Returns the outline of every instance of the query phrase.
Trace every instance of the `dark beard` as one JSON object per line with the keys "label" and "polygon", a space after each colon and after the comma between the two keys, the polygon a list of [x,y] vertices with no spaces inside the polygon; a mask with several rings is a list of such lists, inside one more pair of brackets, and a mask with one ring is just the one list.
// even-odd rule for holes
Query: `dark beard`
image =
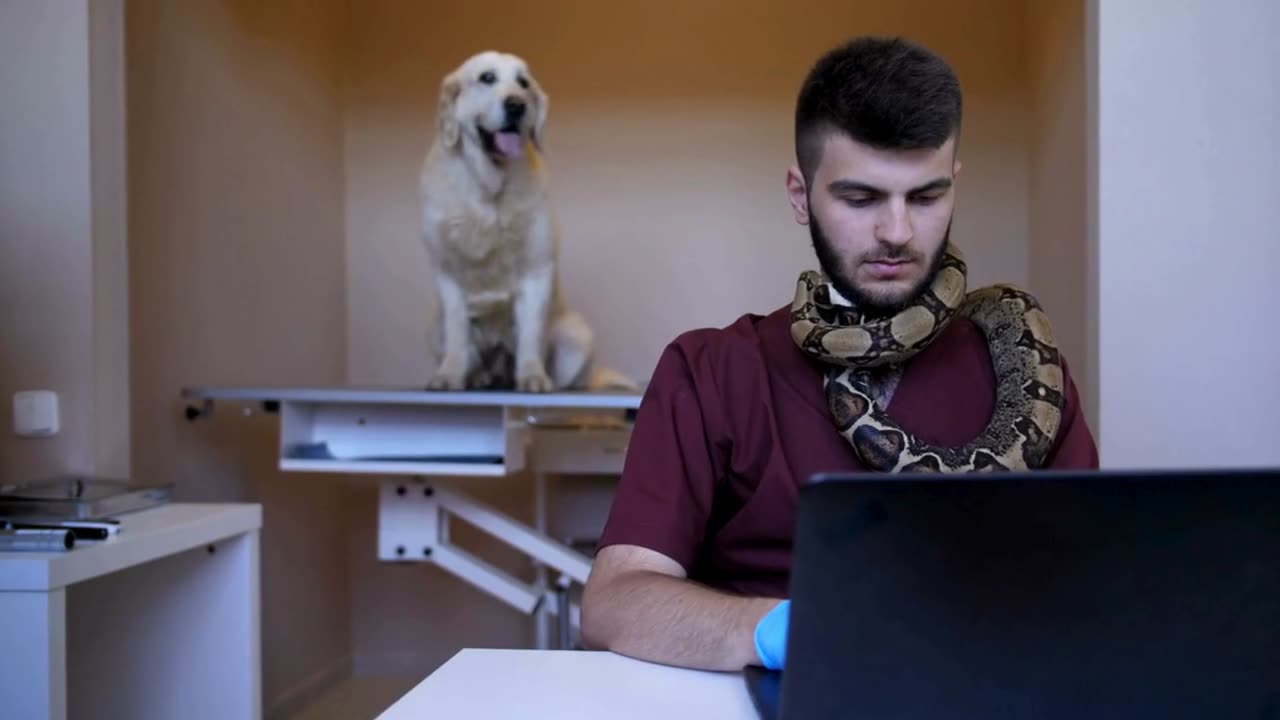
{"label": "dark beard", "polygon": [[[821,268],[835,289],[866,317],[872,318],[889,316],[900,312],[913,303],[931,286],[941,268],[949,241],[951,226],[950,220],[942,242],[929,262],[929,269],[917,286],[898,302],[884,302],[861,291],[850,278],[844,274],[839,256],[818,223],[816,217],[810,216],[808,226],[812,243]],[[907,257],[906,252],[886,246],[881,254],[887,258]]]}

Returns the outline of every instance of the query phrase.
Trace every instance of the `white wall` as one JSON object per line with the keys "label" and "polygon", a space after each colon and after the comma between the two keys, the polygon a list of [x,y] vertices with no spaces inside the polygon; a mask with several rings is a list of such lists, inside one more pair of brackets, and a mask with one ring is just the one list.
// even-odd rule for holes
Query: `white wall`
{"label": "white wall", "polygon": [[1096,26],[1096,184],[1092,189],[1097,214],[1098,308],[1101,455],[1106,466],[1202,466],[1280,464],[1280,285],[1276,274],[1280,264],[1280,45],[1276,43],[1280,4],[1270,0],[1225,0],[1215,3],[1159,0],[1091,1],[1090,24]]}
{"label": "white wall", "polygon": [[[64,473],[126,474],[129,470],[127,284],[125,245],[123,62],[117,32],[123,13],[120,0],[61,0],[57,2],[7,2],[0,4],[0,207],[0,483]],[[19,438],[10,431],[10,398],[14,390],[47,389],[59,392],[61,432],[49,438]]]}
{"label": "white wall", "polygon": [[88,12],[85,2],[51,3],[9,2],[0,9],[0,95],[4,97],[3,133],[0,145],[0,240],[3,244],[3,320],[0,324],[0,363],[0,407],[7,422],[8,399],[16,389],[51,389],[61,393],[62,425],[60,436],[44,439],[22,439],[2,432],[5,479],[26,479],[35,474],[88,471],[92,464],[92,361],[88,342],[92,329],[91,194],[89,164],[90,118],[88,88]]}

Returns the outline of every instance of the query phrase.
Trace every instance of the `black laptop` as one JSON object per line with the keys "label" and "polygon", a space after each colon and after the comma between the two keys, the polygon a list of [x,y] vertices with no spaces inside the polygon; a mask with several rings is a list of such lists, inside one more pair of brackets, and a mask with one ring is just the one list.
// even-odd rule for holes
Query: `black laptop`
{"label": "black laptop", "polygon": [[907,720],[947,718],[1229,719],[1280,720],[1280,470],[1046,472],[964,476],[864,474],[819,476],[800,490],[791,587],[792,603],[786,669],[781,674],[752,668],[745,675],[753,699],[763,718],[855,718]]}

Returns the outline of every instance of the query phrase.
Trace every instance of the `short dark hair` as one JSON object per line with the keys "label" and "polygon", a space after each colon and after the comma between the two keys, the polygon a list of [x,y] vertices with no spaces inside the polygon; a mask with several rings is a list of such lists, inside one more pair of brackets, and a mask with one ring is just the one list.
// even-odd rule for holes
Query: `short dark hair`
{"label": "short dark hair", "polygon": [[825,139],[831,132],[842,132],[857,142],[883,149],[907,150],[939,147],[961,128],[962,94],[958,79],[947,62],[937,54],[902,37],[859,37],[829,51],[813,65],[799,92],[795,114],[795,140],[797,160],[805,180],[810,180],[820,161]]}

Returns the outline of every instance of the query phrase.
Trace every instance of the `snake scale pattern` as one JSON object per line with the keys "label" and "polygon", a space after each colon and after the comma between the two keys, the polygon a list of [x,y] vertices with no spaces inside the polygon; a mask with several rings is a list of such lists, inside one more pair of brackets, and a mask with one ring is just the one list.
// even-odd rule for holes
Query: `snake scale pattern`
{"label": "snake scale pattern", "polygon": [[[831,302],[829,287],[820,273],[808,270],[799,277],[791,314],[791,336],[803,352],[828,364],[824,381],[827,400],[834,424],[868,468],[892,472],[980,472],[1037,468],[1044,463],[1060,426],[1064,405],[1064,367],[1047,318],[1037,298],[1014,285],[1000,284],[966,292],[967,269],[960,250],[949,242],[934,280],[915,302],[892,316],[864,321],[852,308]],[[996,379],[995,409],[983,433],[960,447],[933,446],[922,441],[895,422],[872,398],[868,372],[884,365],[903,362],[931,342],[955,316],[970,319],[986,338]]]}

